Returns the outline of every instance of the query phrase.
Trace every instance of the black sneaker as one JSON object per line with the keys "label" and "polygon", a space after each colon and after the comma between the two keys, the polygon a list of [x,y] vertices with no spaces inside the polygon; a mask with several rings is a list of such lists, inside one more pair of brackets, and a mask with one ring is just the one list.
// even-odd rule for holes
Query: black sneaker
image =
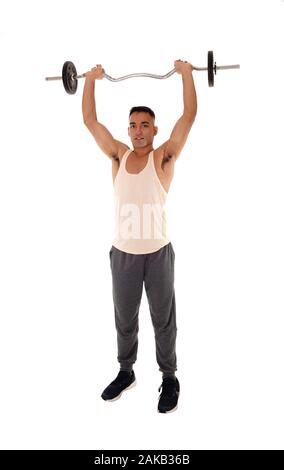
{"label": "black sneaker", "polygon": [[128,390],[136,384],[136,380],[135,375],[133,370],[130,372],[124,371],[120,371],[117,376],[115,380],[108,385],[108,386],[103,392],[101,396],[104,400],[109,401],[114,401],[120,398],[124,390]]}
{"label": "black sneaker", "polygon": [[163,379],[162,385],[159,387],[158,391],[162,390],[159,399],[158,408],[158,412],[163,413],[173,412],[177,409],[178,397],[179,397],[180,387],[179,382],[177,378],[174,379],[169,377]]}

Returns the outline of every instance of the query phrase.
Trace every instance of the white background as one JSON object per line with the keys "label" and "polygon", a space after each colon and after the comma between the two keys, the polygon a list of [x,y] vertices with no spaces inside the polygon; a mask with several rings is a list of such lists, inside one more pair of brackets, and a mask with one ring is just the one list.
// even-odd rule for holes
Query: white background
{"label": "white background", "polygon": [[[284,391],[283,366],[283,282],[284,278],[283,175],[284,3],[280,0],[259,0],[93,1],[10,1],[1,1],[0,14],[1,83],[0,92],[0,224],[0,285],[1,289],[0,358],[0,446],[6,449],[283,449]],[[194,72],[198,101],[198,115],[178,162],[168,199],[168,226],[176,256],[177,341],[178,377],[181,384],[179,407],[175,413],[164,415],[156,413],[161,377],[155,357],[154,335],[145,294],[141,304],[138,358],[135,367],[137,386],[113,403],[105,403],[99,395],[118,372],[109,254],[113,231],[113,199],[110,161],[99,149],[83,123],[81,111],[83,78],[75,96],[66,95],[61,82],[45,82],[46,75],[60,75],[64,60],[73,60],[80,74],[99,63],[114,77],[136,72],[166,73],[173,68],[175,59],[187,60],[198,66],[206,66],[208,49],[213,49],[217,65],[240,63],[241,69],[217,73],[214,88],[208,88],[206,72]],[[154,142],[156,148],[167,139],[182,110],[182,79],[176,74],[165,81],[137,78],[117,83],[101,80],[96,87],[98,118],[116,138],[130,145],[127,133],[128,113],[131,106],[146,105],[154,109],[159,132]]]}

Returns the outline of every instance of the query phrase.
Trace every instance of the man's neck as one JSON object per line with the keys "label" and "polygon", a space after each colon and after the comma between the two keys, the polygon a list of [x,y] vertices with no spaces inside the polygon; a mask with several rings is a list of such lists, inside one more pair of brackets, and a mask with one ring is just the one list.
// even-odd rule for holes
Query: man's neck
{"label": "man's neck", "polygon": [[151,144],[150,146],[143,148],[136,148],[132,151],[135,157],[136,156],[138,158],[142,158],[146,156],[151,152],[154,150]]}

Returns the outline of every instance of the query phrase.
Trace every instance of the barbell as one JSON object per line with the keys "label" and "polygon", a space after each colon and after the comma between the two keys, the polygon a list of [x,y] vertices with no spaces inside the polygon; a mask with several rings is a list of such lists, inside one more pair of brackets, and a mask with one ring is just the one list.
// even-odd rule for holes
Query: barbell
{"label": "barbell", "polygon": [[[75,94],[77,89],[78,83],[78,79],[86,76],[86,72],[78,76],[74,63],[70,61],[66,61],[63,66],[62,71],[62,76],[48,77],[44,78],[48,81],[57,80],[62,80],[65,89],[68,94]],[[214,59],[213,51],[208,51],[207,58],[207,67],[198,67],[192,66],[193,70],[200,71],[208,71],[208,83],[209,87],[214,87],[214,72],[216,76],[217,70],[221,70],[234,69],[240,68],[240,64],[217,66]],[[112,82],[116,82],[135,77],[148,77],[158,79],[165,79],[171,76],[177,72],[175,68],[171,70],[171,71],[164,75],[158,75],[147,73],[136,73],[123,76],[122,77],[114,78],[104,72],[104,77]]]}

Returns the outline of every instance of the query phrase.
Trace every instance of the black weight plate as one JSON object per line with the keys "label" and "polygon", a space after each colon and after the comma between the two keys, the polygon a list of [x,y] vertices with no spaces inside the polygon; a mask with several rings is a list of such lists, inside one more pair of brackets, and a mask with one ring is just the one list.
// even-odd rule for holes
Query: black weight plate
{"label": "black weight plate", "polygon": [[74,64],[70,61],[66,61],[63,66],[62,72],[62,76],[63,84],[65,89],[68,94],[75,94],[77,89],[78,81],[77,77],[76,79],[77,73],[76,68]]}
{"label": "black weight plate", "polygon": [[[209,87],[213,87],[214,85],[214,60],[213,51],[208,51],[208,60],[207,64],[208,70],[208,83]],[[216,67],[215,69],[215,74],[216,72]]]}

